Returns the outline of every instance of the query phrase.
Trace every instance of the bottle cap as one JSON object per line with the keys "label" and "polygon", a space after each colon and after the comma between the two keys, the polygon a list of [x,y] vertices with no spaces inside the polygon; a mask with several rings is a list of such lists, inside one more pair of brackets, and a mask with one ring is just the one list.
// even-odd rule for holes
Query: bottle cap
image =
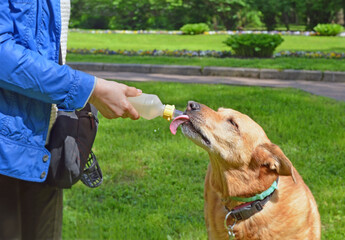
{"label": "bottle cap", "polygon": [[166,105],[163,113],[163,118],[169,121],[173,118],[174,110],[175,110],[175,106],[173,105]]}

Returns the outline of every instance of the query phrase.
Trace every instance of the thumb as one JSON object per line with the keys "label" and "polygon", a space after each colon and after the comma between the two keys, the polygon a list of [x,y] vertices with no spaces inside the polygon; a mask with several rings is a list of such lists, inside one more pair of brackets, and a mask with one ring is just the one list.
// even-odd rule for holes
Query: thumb
{"label": "thumb", "polygon": [[141,95],[142,92],[143,91],[134,87],[128,87],[126,91],[126,97],[135,97]]}

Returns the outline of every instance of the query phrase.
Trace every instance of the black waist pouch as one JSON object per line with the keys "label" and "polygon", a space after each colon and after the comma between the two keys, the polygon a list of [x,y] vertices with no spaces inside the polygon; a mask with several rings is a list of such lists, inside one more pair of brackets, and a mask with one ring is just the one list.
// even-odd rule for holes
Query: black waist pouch
{"label": "black waist pouch", "polygon": [[51,154],[51,161],[46,182],[50,185],[60,188],[71,188],[71,186],[81,179],[84,184],[90,187],[96,187],[100,185],[102,181],[102,173],[98,164],[95,156],[91,151],[98,127],[97,110],[93,105],[88,103],[85,107],[79,111],[69,112],[58,111],[57,118],[51,130],[49,140],[47,147]]}

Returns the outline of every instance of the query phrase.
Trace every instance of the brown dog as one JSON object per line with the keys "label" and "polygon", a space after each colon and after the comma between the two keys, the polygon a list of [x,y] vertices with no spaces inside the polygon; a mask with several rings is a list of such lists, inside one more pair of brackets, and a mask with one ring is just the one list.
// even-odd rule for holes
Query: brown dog
{"label": "brown dog", "polygon": [[209,153],[210,161],[205,181],[205,187],[204,196],[205,200],[204,213],[209,239],[229,239],[229,235],[235,239],[261,240],[280,239],[290,240],[301,239],[315,240],[320,239],[320,218],[316,203],[311,192],[288,158],[284,154],[279,147],[270,142],[262,128],[248,116],[234,110],[221,108],[216,112],[204,105],[194,102],[189,102],[185,115],[176,118],[171,125],[171,129],[174,134],[178,126],[182,124],[182,132],[195,143],[203,148]]}

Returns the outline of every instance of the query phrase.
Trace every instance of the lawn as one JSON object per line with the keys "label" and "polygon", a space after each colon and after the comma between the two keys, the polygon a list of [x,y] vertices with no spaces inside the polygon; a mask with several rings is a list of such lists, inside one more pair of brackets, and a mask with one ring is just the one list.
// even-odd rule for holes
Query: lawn
{"label": "lawn", "polygon": [[[222,42],[229,37],[226,35],[197,35],[191,36],[183,35],[135,34],[95,34],[70,32],[68,36],[68,48],[77,48],[98,49],[107,48],[113,50],[123,49],[130,50],[149,50],[158,49],[163,50],[167,49],[172,50],[182,49],[195,50],[231,50]],[[288,50],[315,51],[322,51],[329,52],[333,51],[340,52],[345,52],[345,38],[341,37],[294,36],[283,36],[284,41],[277,49],[277,51]]]}
{"label": "lawn", "polygon": [[[64,216],[63,239],[116,239],[137,240],[186,239],[190,240],[207,239],[203,216],[203,184],[208,162],[207,153],[184,137],[179,129],[175,137],[169,131],[169,122],[162,119],[132,121],[128,119],[107,120],[101,117],[94,149],[104,173],[104,182],[98,189],[90,189],[79,183],[70,190],[65,190],[64,201]],[[322,239],[345,240],[345,156],[345,103],[313,95],[294,89],[279,89],[252,87],[239,87],[223,85],[213,85],[148,82],[150,83],[126,82],[148,93],[158,94],[164,103],[175,104],[178,109],[184,109],[188,100],[195,100],[206,104],[214,109],[221,107],[230,107],[249,115],[264,128],[271,141],[279,145],[295,166],[313,193],[319,206],[322,220]]]}
{"label": "lawn", "polygon": [[[194,57],[192,58],[184,57],[180,58],[174,57],[158,57],[124,56],[90,55],[68,54],[67,59],[70,62],[82,61],[87,62],[127,63],[164,64],[192,65],[203,66],[218,66],[237,67],[258,68],[291,69],[345,71],[345,60],[327,59],[297,58],[291,57],[268,59],[210,58],[208,57],[198,58]],[[123,49],[132,50],[149,50],[158,49],[163,50],[167,49],[174,50],[180,49],[197,50],[229,50],[231,49],[222,43],[228,36],[224,35],[199,35],[195,36],[173,35],[145,35],[115,34],[93,34],[70,32],[69,37],[68,47],[73,48],[102,49],[107,48],[113,50]],[[278,47],[277,51],[288,50],[293,51],[302,50],[306,51],[341,52],[345,52],[345,39],[341,37],[324,37],[288,36],[284,36],[284,42]]]}
{"label": "lawn", "polygon": [[205,58],[195,57],[191,58],[185,57],[160,57],[138,56],[90,55],[71,54],[70,52],[67,56],[67,62],[100,62],[104,63],[139,64],[154,64],[177,65],[207,66],[232,67],[254,68],[269,69],[300,69],[304,70],[337,71],[345,71],[345,60],[329,59],[321,59],[299,58],[288,57],[280,58],[260,59],[254,58],[250,59],[230,58],[219,58],[203,57]]}

